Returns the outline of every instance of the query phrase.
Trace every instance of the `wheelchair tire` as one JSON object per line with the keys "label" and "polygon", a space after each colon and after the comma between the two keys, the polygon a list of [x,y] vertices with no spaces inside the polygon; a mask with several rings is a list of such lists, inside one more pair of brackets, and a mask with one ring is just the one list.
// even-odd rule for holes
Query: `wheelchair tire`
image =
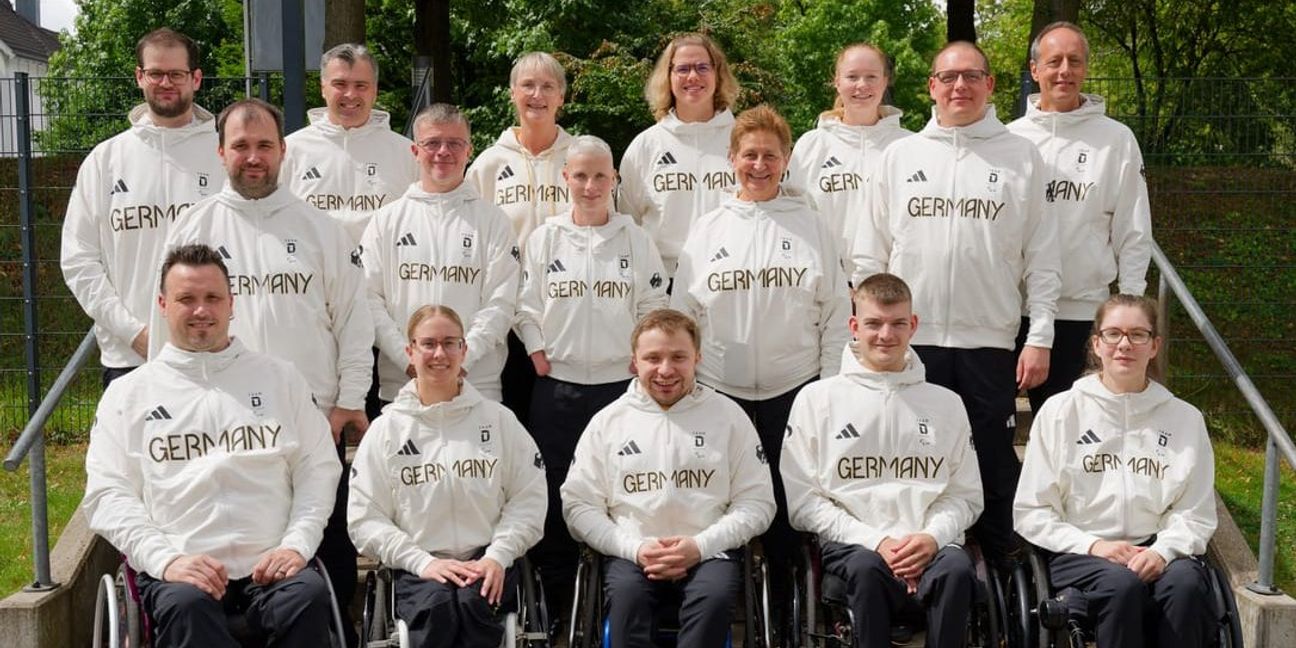
{"label": "wheelchair tire", "polygon": [[124,647],[133,648],[142,648],[145,644],[146,638],[145,634],[144,615],[138,596],[132,583],[128,582],[127,575],[127,566],[123,563],[118,569],[114,582],[117,594],[119,608],[124,619],[125,639]]}
{"label": "wheelchair tire", "polygon": [[519,579],[518,614],[517,627],[518,637],[517,646],[528,648],[548,648],[551,643],[549,620],[547,606],[537,570],[527,561],[523,560],[517,565],[523,569]]}
{"label": "wheelchair tire", "polygon": [[1241,633],[1241,626],[1235,598],[1231,584],[1223,571],[1207,563],[1207,570],[1212,579],[1212,589],[1217,610],[1219,611],[1217,640],[1219,648],[1243,648],[1243,643]]}
{"label": "wheelchair tire", "polygon": [[568,634],[568,648],[594,648],[598,643],[596,631],[598,607],[596,600],[598,596],[598,574],[593,555],[583,549],[581,558],[578,562],[575,580],[575,591],[572,602],[570,624]]}
{"label": "wheelchair tire", "polygon": [[1015,563],[1008,576],[1008,586],[1006,592],[1006,612],[1009,620],[1006,639],[1009,646],[1020,646],[1024,648],[1047,648],[1047,645],[1041,647],[1041,628],[1033,612],[1041,599],[1037,598],[1029,567],[1023,563]]}

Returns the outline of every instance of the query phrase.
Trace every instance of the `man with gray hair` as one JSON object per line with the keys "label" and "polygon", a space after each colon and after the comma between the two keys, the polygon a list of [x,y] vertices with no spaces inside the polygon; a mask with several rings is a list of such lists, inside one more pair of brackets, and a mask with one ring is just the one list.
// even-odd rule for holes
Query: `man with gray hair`
{"label": "man with gray hair", "polygon": [[322,55],[320,63],[320,88],[327,107],[311,109],[308,113],[310,125],[287,137],[288,153],[284,163],[284,177],[291,192],[341,222],[354,242],[358,241],[373,212],[397,199],[417,177],[417,169],[405,154],[411,143],[409,139],[391,130],[389,113],[373,108],[377,96],[378,64],[364,45],[345,43],[333,47]]}
{"label": "man with gray hair", "polygon": [[468,381],[488,399],[501,400],[500,374],[505,359],[505,340],[513,320],[519,273],[519,249],[507,215],[463,179],[471,148],[470,126],[464,115],[453,105],[439,103],[422,110],[414,120],[415,143],[409,148],[419,167],[419,179],[398,200],[376,213],[361,238],[361,255],[379,356],[380,397],[389,402],[414,374],[404,350],[408,341],[404,329],[410,315],[425,303],[449,306],[461,315],[465,324],[468,353],[464,364]]}

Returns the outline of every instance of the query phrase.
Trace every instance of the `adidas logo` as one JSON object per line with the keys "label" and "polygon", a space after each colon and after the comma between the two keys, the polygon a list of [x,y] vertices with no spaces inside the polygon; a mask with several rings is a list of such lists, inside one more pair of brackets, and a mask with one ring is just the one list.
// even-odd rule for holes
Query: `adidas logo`
{"label": "adidas logo", "polygon": [[313,166],[303,174],[301,178],[303,180],[314,180],[319,179],[322,177],[320,173],[316,167]]}
{"label": "adidas logo", "polygon": [[845,439],[849,439],[860,438],[860,434],[854,426],[849,422],[845,427],[838,432],[835,438],[840,440]]}
{"label": "adidas logo", "polygon": [[905,182],[911,183],[922,182],[927,182],[928,179],[923,170],[919,170]]}
{"label": "adidas logo", "polygon": [[412,234],[407,232],[396,242],[395,246],[399,247],[402,246],[412,246],[417,245],[416,241]]}
{"label": "adidas logo", "polygon": [[632,440],[624,446],[617,454],[619,456],[629,456],[643,453],[635,441]]}
{"label": "adidas logo", "polygon": [[110,190],[110,195],[114,195],[120,193],[125,193],[129,191],[126,184],[125,185],[124,180],[118,179],[114,184],[111,191]]}
{"label": "adidas logo", "polygon": [[148,413],[145,418],[144,421],[170,420],[173,418],[163,405],[159,405]]}
{"label": "adidas logo", "polygon": [[841,166],[842,164],[835,156],[831,156],[822,164],[821,168],[826,169]]}
{"label": "adidas logo", "polygon": [[506,165],[499,175],[497,177],[497,181],[502,181],[509,178],[513,177],[514,173],[510,166]]}
{"label": "adidas logo", "polygon": [[721,247],[717,253],[712,257],[711,261],[714,262],[729,257],[730,255],[724,247]]}
{"label": "adidas logo", "polygon": [[223,260],[228,260],[233,258],[224,246],[219,246],[216,251]]}
{"label": "adidas logo", "polygon": [[1077,440],[1076,445],[1086,445],[1090,444],[1101,443],[1101,440],[1090,428]]}
{"label": "adidas logo", "polygon": [[668,151],[661,156],[657,162],[658,166],[668,165],[672,165],[677,163],[677,161],[673,154]]}
{"label": "adidas logo", "polygon": [[560,259],[555,259],[547,268],[547,272],[551,273],[560,272],[565,272],[566,270],[565,266],[562,264]]}
{"label": "adidas logo", "polygon": [[415,445],[411,439],[408,439],[397,453],[398,456],[412,456],[421,454],[419,450]]}

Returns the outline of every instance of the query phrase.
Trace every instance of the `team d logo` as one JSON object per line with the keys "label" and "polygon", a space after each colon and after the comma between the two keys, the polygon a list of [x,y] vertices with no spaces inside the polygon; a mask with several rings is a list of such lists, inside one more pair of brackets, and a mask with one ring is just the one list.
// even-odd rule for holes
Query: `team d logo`
{"label": "team d logo", "polygon": [[294,239],[285,239],[285,249],[287,253],[291,255],[296,253],[297,249],[297,241]]}
{"label": "team d logo", "polygon": [[209,186],[209,176],[204,173],[199,173],[197,178],[198,186],[201,188],[205,188]]}
{"label": "team d logo", "polygon": [[376,176],[377,170],[377,165],[374,163],[368,163],[365,168],[365,172],[366,176],[371,177]]}

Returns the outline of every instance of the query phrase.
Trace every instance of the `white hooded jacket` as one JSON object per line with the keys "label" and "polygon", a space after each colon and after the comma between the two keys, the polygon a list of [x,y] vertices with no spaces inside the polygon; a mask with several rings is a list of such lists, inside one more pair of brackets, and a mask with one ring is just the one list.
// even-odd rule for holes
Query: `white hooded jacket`
{"label": "white hooded jacket", "polygon": [[729,142],[735,119],[730,110],[717,111],[707,122],[682,122],[673,111],[634,138],[625,151],[620,168],[621,182],[618,195],[618,211],[629,215],[651,235],[661,253],[668,275],[674,276],[683,245],[694,222],[703,215],[718,207],[724,199],[736,190],[736,178],[728,157]]}
{"label": "white hooded jacket", "polygon": [[[204,243],[219,252],[228,268],[235,307],[230,331],[250,348],[293,363],[306,377],[321,408],[362,409],[371,381],[373,325],[364,297],[363,275],[349,238],[338,223],[281,187],[264,199],[248,200],[227,186],[218,194],[193,206],[169,234],[167,250],[188,243]],[[166,326],[158,309],[154,308],[150,339],[151,357],[167,341]],[[162,259],[155,260],[155,287]]]}
{"label": "white hooded jacket", "polygon": [[116,368],[135,367],[145,362],[129,345],[147,324],[157,296],[156,269],[148,261],[160,257],[168,230],[179,214],[194,203],[219,191],[226,176],[217,153],[218,142],[212,114],[195,105],[193,122],[183,127],[166,128],[153,125],[147,105],[138,105],[130,113],[131,128],[97,145],[81,166],[67,206],[61,242],[61,265],[66,284],[85,312],[93,319],[103,366]]}
{"label": "white hooded jacket", "polygon": [[375,341],[381,352],[379,361],[380,397],[390,401],[407,381],[407,322],[412,313],[426,304],[451,306],[464,321],[468,351],[464,364],[470,382],[489,399],[501,399],[500,375],[506,355],[505,341],[514,316],[519,268],[519,251],[507,219],[499,208],[482,199],[466,181],[447,193],[427,193],[417,183],[409,187],[404,196],[374,216],[363,237],[361,249],[369,308],[375,325]]}
{"label": "white hooded jacket", "polygon": [[408,382],[374,422],[359,445],[352,466],[347,514],[349,535],[360,553],[418,576],[437,558],[469,560],[484,548],[484,556],[508,568],[541,538],[547,507],[547,494],[542,460],[533,439],[506,407],[483,398],[469,383],[462,383],[461,393],[451,401],[429,405],[421,404],[413,381]]}
{"label": "white hooded jacket", "polygon": [[790,412],[788,437],[784,440],[780,468],[788,500],[790,522],[794,528],[818,535],[821,541],[857,544],[874,551],[888,537],[895,539],[919,532],[931,535],[939,547],[963,542],[964,533],[984,510],[980,475],[965,408],[957,393],[925,381],[925,369],[916,353],[908,351],[906,368],[898,372],[875,372],[862,365],[848,344],[842,356],[842,373],[809,385],[798,393]]}
{"label": "white hooded jacket", "polygon": [[287,363],[247,349],[236,337],[226,349],[216,352],[188,352],[169,345],[147,364],[111,384],[100,401],[86,459],[87,483],[83,505],[90,527],[123,553],[134,567],[161,580],[169,563],[183,555],[208,554],[223,564],[232,580],[247,577],[264,554],[278,548],[292,549],[308,560],[314,555],[333,504],[341,469],[326,420],[312,402],[311,393],[301,374]]}
{"label": "white hooded jacket", "polygon": [[903,278],[914,292],[914,310],[925,318],[910,343],[951,348],[1014,348],[1023,308],[1022,284],[1025,288],[1025,311],[1032,321],[1025,344],[1045,348],[1052,347],[1054,317],[1060,284],[1056,221],[1044,216],[1045,173],[1039,151],[1029,140],[1009,133],[990,105],[983,119],[965,127],[941,127],[934,114],[922,132],[896,142],[884,152],[873,182],[872,227],[861,227],[854,242],[855,284],[874,273],[886,271]]}
{"label": "white hooded jacket", "polygon": [[636,378],[622,396],[595,415],[580,438],[568,476],[561,488],[564,518],[574,537],[601,554],[636,562],[638,547],[650,539],[679,535],[692,535],[703,559],[741,546],[768,528],[776,509],[765,455],[754,427],[737,403],[700,384],[666,411],[642,390]]}
{"label": "white hooded jacket", "polygon": [[[869,198],[872,174],[882,153],[891,143],[913,134],[900,125],[901,111],[893,106],[879,107],[881,118],[874,126],[849,126],[828,112],[818,118],[817,128],[807,132],[797,140],[789,162],[789,185],[802,189],[838,238],[838,251],[844,263],[850,263],[850,251],[860,223],[871,224]],[[853,268],[847,267],[847,277],[851,276]]]}
{"label": "white hooded jacket", "polygon": [[649,236],[627,216],[611,212],[608,223],[597,227],[575,225],[570,212],[546,222],[533,232],[525,248],[522,281],[519,290],[516,330],[528,353],[544,350],[551,365],[551,378],[579,384],[599,384],[629,380],[628,368],[631,356],[628,341],[637,322],[651,310],[667,306],[665,273],[656,247]]}
{"label": "white hooded jacket", "polygon": [[1057,318],[1068,320],[1092,321],[1098,306],[1110,296],[1110,285],[1117,280],[1120,293],[1142,295],[1146,288],[1146,273],[1151,257],[1151,218],[1141,152],[1131,129],[1105,115],[1105,101],[1101,96],[1085,94],[1080,108],[1067,112],[1047,112],[1039,109],[1039,94],[1029,97],[1025,116],[1008,124],[1008,130],[1033,142],[1041,151],[1047,175],[1045,201],[1046,217],[1057,222],[1061,261],[1061,287]]}
{"label": "white hooded jacket", "polygon": [[389,113],[379,110],[372,110],[368,121],[363,125],[348,130],[329,121],[327,107],[308,110],[310,125],[286,136],[287,149],[280,176],[291,192],[339,221],[350,236],[353,244],[357,244],[373,212],[399,198],[410,184],[418,180],[418,168],[412,150],[413,143],[406,137],[391,130]]}
{"label": "white hooded jacket", "polygon": [[503,209],[511,223],[517,244],[524,244],[534,229],[547,219],[565,213],[571,206],[569,189],[562,175],[569,147],[573,139],[560,125],[554,144],[541,153],[534,155],[519,142],[514,128],[505,129],[494,144],[476,158],[466,172],[466,181],[477,189],[479,195]]}
{"label": "white hooded jacket", "polygon": [[683,249],[672,295],[672,306],[697,319],[703,334],[702,359],[697,372],[700,381],[728,395],[752,401],[776,397],[813,378],[835,375],[840,367],[839,351],[849,338],[847,322],[851,309],[845,277],[837,256],[836,237],[799,194],[786,190],[770,201],[750,202],[731,197],[715,210],[697,220]]}
{"label": "white hooded jacket", "polygon": [[1150,547],[1168,563],[1177,558],[1204,553],[1217,524],[1214,491],[1214,456],[1202,414],[1193,406],[1176,398],[1160,384],[1152,381],[1141,393],[1112,394],[1094,374],[1078,379],[1072,388],[1049,399],[1035,417],[1013,508],[1015,530],[1026,540],[1049,551],[1086,554],[1097,540],[1122,541],[1141,544],[1156,536]]}

